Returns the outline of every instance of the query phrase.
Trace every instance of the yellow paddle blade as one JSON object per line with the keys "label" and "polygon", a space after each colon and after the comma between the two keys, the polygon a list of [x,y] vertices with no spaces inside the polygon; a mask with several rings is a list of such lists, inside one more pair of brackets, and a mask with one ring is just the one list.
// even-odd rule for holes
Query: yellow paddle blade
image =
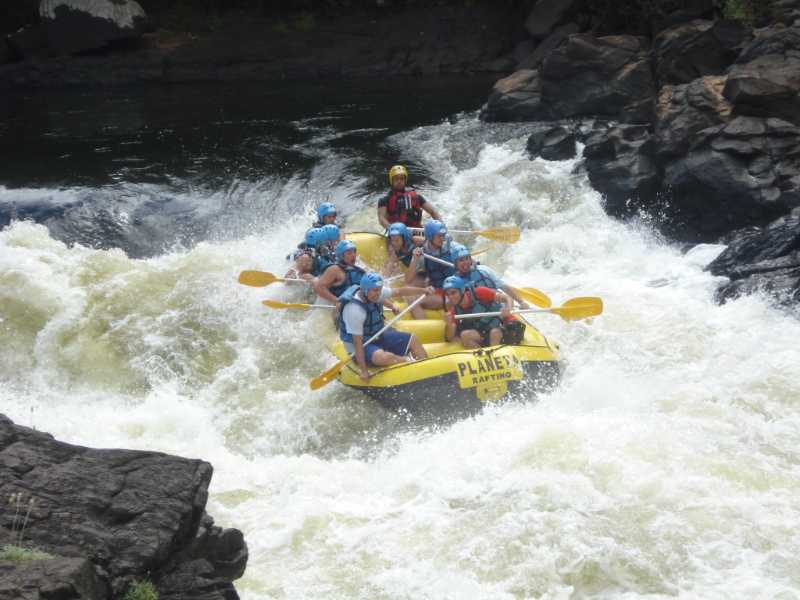
{"label": "yellow paddle blade", "polygon": [[297,303],[285,303],[277,301],[267,299],[262,301],[262,304],[271,308],[282,309],[295,309],[310,310],[313,306],[309,304]]}
{"label": "yellow paddle blade", "polygon": [[551,299],[543,292],[534,288],[527,287],[523,288],[515,288],[518,294],[526,301],[542,308],[549,308],[553,305]]}
{"label": "yellow paddle blade", "polygon": [[238,280],[240,284],[256,287],[263,287],[275,282],[282,281],[282,279],[277,277],[273,273],[251,270],[245,270],[240,273]]}
{"label": "yellow paddle blade", "polygon": [[519,227],[513,226],[507,226],[505,227],[497,227],[474,232],[479,235],[495,241],[510,244],[516,243],[520,237],[520,231]]}
{"label": "yellow paddle blade", "polygon": [[348,359],[341,361],[320,375],[310,381],[310,389],[315,390],[319,389],[332,381],[350,361],[352,358],[348,356]]}
{"label": "yellow paddle blade", "polygon": [[600,315],[603,310],[603,303],[601,298],[597,297],[577,297],[567,301],[560,307],[550,309],[550,311],[568,321],[582,319]]}

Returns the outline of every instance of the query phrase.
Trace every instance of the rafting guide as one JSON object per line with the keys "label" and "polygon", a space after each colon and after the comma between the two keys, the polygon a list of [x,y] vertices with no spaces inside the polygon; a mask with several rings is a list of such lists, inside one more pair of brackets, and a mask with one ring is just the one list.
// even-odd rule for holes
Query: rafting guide
{"label": "rafting guide", "polygon": [[393,223],[400,222],[408,227],[417,228],[422,227],[422,211],[428,212],[432,219],[442,220],[436,208],[414,189],[407,187],[408,171],[404,165],[394,165],[389,171],[388,177],[391,190],[378,202],[378,221],[385,230]]}

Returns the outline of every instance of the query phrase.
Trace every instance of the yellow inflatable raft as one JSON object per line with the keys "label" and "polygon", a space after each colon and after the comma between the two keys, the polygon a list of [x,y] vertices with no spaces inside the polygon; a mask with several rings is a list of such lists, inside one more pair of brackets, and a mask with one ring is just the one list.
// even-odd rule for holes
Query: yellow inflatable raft
{"label": "yellow inflatable raft", "polygon": [[[442,311],[426,311],[426,320],[414,320],[408,315],[395,324],[396,329],[416,334],[425,347],[429,358],[410,363],[370,369],[372,376],[367,383],[360,378],[357,366],[353,360],[340,372],[338,379],[343,384],[366,393],[388,408],[416,413],[470,414],[479,411],[486,402],[496,401],[516,392],[527,398],[539,391],[551,390],[560,380],[562,364],[557,344],[550,342],[528,320],[522,344],[516,345],[501,345],[471,350],[464,349],[461,344],[445,341]],[[385,237],[372,233],[350,233],[346,238],[356,243],[361,260],[374,270],[382,270],[388,259]],[[346,359],[348,355],[341,341],[336,341],[331,349],[338,359]]]}

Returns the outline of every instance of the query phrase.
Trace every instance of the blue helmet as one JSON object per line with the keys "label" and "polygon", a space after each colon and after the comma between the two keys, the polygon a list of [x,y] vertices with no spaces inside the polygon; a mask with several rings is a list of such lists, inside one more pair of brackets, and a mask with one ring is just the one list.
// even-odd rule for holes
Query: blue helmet
{"label": "blue helmet", "polygon": [[403,237],[407,242],[411,242],[411,233],[405,224],[399,222],[395,222],[389,226],[387,234],[389,237],[398,235]]}
{"label": "blue helmet", "polygon": [[326,239],[322,228],[312,228],[307,231],[305,235],[304,242],[308,247],[316,248],[316,247],[325,243]]}
{"label": "blue helmet", "polygon": [[317,214],[321,223],[325,217],[331,215],[336,215],[337,211],[335,205],[329,202],[324,202],[317,208]]}
{"label": "blue helmet", "polygon": [[457,289],[463,293],[466,288],[466,282],[462,278],[458,276],[452,275],[444,279],[442,290],[446,291],[450,289]]}
{"label": "blue helmet", "polygon": [[345,253],[350,250],[357,250],[356,245],[352,241],[346,240],[342,240],[336,245],[335,252],[337,260],[342,261]]}
{"label": "blue helmet", "polygon": [[424,229],[425,239],[431,240],[435,236],[439,234],[447,234],[447,228],[445,224],[440,221],[436,220],[430,220],[425,223]]}
{"label": "blue helmet", "polygon": [[471,252],[467,247],[459,243],[455,243],[451,245],[450,255],[451,259],[454,263],[461,258],[467,257],[471,257]]}
{"label": "blue helmet", "polygon": [[363,295],[366,296],[369,290],[382,287],[384,283],[382,276],[378,273],[374,272],[368,272],[361,277],[360,284],[360,288]]}
{"label": "blue helmet", "polygon": [[340,236],[340,231],[338,226],[334,224],[327,224],[320,228],[322,231],[325,241],[337,241]]}

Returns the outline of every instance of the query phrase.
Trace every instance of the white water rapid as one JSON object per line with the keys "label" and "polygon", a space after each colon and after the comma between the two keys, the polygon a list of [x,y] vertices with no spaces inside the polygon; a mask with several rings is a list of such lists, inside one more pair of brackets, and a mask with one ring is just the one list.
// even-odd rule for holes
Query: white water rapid
{"label": "white water rapid", "polygon": [[[242,528],[251,553],[245,576],[235,584],[244,599],[482,599],[800,599],[800,323],[756,295],[718,306],[711,300],[718,281],[702,269],[723,247],[702,245],[685,253],[660,239],[645,222],[627,225],[609,218],[575,162],[529,162],[524,153],[525,134],[491,137],[472,115],[391,137],[389,143],[438,177],[439,189],[421,191],[459,228],[516,223],[524,229],[519,244],[495,247],[484,260],[513,282],[542,289],[558,303],[575,296],[601,295],[606,311],[591,323],[569,323],[545,314],[535,321],[544,333],[559,342],[569,365],[560,388],[535,403],[513,402],[447,427],[414,427],[336,383],[311,393],[306,382],[334,362],[316,338],[313,318],[263,308],[261,298],[287,298],[291,292],[278,285],[259,290],[236,285],[238,271],[250,268],[282,272],[286,253],[308,227],[309,215],[282,215],[258,233],[133,261],[121,251],[68,247],[52,238],[45,227],[17,221],[0,233],[0,410],[18,423],[49,432],[61,440],[90,446],[150,449],[210,460],[215,469],[208,509],[221,526]],[[371,223],[372,206],[356,222]]]}

